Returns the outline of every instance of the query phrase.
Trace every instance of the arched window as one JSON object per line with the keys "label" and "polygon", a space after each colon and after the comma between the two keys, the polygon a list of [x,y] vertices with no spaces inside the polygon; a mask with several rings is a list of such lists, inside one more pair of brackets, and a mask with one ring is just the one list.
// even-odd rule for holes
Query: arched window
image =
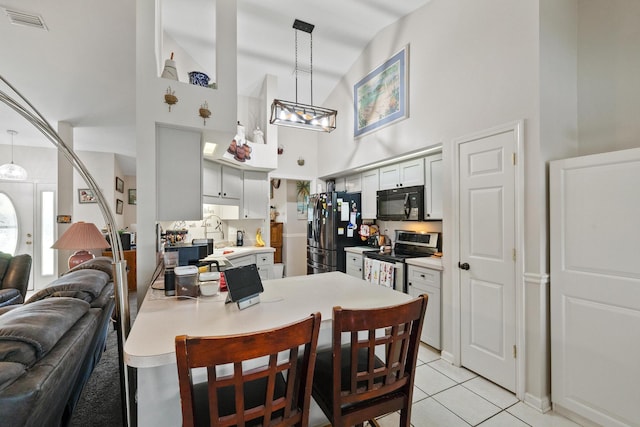
{"label": "arched window", "polygon": [[0,251],[14,255],[17,247],[18,239],[18,220],[15,207],[10,198],[4,193],[0,193]]}

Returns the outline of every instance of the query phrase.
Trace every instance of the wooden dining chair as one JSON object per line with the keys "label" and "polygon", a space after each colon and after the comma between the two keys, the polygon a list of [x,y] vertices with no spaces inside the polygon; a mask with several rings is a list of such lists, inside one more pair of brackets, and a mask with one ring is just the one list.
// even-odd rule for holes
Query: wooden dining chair
{"label": "wooden dining chair", "polygon": [[[271,426],[307,426],[308,422],[313,374],[321,315],[316,313],[300,321],[278,328],[246,334],[215,337],[201,337],[177,336],[175,340],[180,393],[183,419],[183,426],[252,426],[256,425]],[[207,381],[194,384],[194,368],[206,368]]]}
{"label": "wooden dining chair", "polygon": [[423,295],[404,304],[384,308],[370,309],[347,309],[333,307],[333,348],[317,352],[312,395],[334,427],[361,425],[367,420],[374,424],[375,417],[400,410],[400,426],[410,427],[412,396],[419,344],[419,340],[428,299],[428,295]]}

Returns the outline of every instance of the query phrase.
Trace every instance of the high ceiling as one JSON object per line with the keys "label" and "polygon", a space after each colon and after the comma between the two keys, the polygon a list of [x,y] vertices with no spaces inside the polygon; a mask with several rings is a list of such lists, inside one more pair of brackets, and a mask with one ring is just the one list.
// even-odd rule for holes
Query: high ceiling
{"label": "high ceiling", "polygon": [[[0,0],[0,74],[28,98],[54,126],[62,120],[74,126],[74,144],[76,149],[117,153],[125,174],[135,174],[135,0],[117,0],[98,2],[82,0]],[[382,0],[324,0],[320,2],[297,0],[238,0],[238,94],[255,97],[266,73],[278,77],[279,98],[295,100],[295,31],[292,27],[293,21],[299,19],[315,25],[313,33],[313,103],[321,104],[358,57],[364,48],[380,30],[431,0],[404,0],[397,2]],[[215,0],[161,0],[166,33],[205,70],[215,70],[215,62],[209,52],[215,51],[214,24]],[[15,145],[50,146],[33,127],[3,104],[0,108],[0,143],[10,143],[6,129],[18,130]],[[41,16],[48,30],[11,24],[5,9]],[[299,33],[299,70],[308,68],[310,43],[307,34]],[[300,98],[308,93],[309,74],[300,73]]]}

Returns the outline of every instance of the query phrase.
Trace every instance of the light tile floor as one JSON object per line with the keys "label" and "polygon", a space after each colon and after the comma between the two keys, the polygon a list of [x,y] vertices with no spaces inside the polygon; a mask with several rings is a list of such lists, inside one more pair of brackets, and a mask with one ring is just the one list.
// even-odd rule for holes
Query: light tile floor
{"label": "light tile floor", "polygon": [[[441,359],[438,352],[422,344],[419,351],[419,360],[416,373],[411,423],[415,427],[467,427],[471,426],[494,427],[579,427],[579,425],[552,411],[542,414],[516,399],[515,395],[468,370],[456,367]],[[377,420],[381,427],[397,427],[399,422],[399,413],[393,413]]]}

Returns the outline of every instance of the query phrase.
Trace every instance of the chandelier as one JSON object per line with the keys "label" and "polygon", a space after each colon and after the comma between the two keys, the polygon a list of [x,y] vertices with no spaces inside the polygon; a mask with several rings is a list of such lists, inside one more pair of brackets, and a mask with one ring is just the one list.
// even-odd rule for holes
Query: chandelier
{"label": "chandelier", "polygon": [[[271,109],[270,123],[276,125],[300,128],[310,130],[329,132],[333,131],[336,127],[336,119],[337,111],[330,109],[313,105],[313,72],[312,57],[313,38],[312,33],[314,25],[295,19],[293,26],[295,33],[295,69],[296,91],[296,102],[274,99]],[[310,99],[311,105],[298,103],[298,31],[302,31],[310,34]]]}
{"label": "chandelier", "polygon": [[13,155],[14,151],[14,137],[18,132],[14,130],[6,130],[11,136],[11,162],[4,164],[0,166],[0,180],[23,181],[27,179],[27,171],[22,167],[14,163]]}

